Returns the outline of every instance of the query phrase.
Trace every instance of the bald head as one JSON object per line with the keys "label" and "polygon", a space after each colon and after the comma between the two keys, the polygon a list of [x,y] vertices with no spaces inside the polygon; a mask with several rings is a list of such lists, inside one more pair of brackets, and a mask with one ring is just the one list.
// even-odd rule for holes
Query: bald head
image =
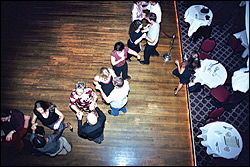
{"label": "bald head", "polygon": [[92,112],[88,114],[86,120],[87,118],[87,122],[91,125],[95,125],[97,122],[97,116]]}

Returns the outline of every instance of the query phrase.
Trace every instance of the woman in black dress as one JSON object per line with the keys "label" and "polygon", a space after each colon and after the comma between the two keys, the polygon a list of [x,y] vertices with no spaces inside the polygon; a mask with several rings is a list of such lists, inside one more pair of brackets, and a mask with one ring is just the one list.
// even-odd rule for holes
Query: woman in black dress
{"label": "woman in black dress", "polygon": [[175,60],[175,64],[177,65],[177,68],[172,72],[175,79],[176,75],[180,80],[178,85],[176,89],[175,87],[174,93],[175,97],[177,95],[178,91],[180,91],[184,84],[188,84],[190,81],[191,73],[193,72],[189,69],[188,65],[188,61],[184,61],[180,67],[180,65],[179,60]]}
{"label": "woman in black dress", "polygon": [[[142,21],[138,20],[134,20],[130,25],[129,32],[130,39],[127,42],[127,46],[131,49],[137,52],[138,53],[142,50],[141,47],[140,42],[146,37],[146,33],[145,32],[147,31],[142,30],[143,28]],[[131,61],[131,59],[129,59],[133,56],[132,55],[128,53],[127,58],[128,61]]]}
{"label": "woman in black dress", "polygon": [[178,85],[176,89],[175,87],[174,94],[176,96],[178,92],[183,86],[183,84],[188,84],[190,81],[191,75],[193,71],[201,66],[200,62],[199,53],[196,51],[191,51],[190,54],[189,58],[185,60],[184,61],[180,67],[179,62],[178,60],[175,60],[175,64],[177,65],[177,70],[176,68],[173,72],[173,76],[176,77],[176,76],[179,77],[180,80]]}

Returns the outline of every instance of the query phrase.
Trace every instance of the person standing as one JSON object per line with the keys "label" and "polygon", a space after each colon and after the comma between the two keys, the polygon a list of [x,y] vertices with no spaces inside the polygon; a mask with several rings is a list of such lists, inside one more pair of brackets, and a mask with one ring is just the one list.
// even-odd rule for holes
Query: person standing
{"label": "person standing", "polygon": [[53,130],[57,130],[62,129],[69,128],[71,132],[73,132],[73,128],[71,124],[68,122],[66,125],[64,122],[64,114],[60,111],[57,108],[57,106],[47,101],[39,100],[35,102],[35,105],[33,111],[33,116],[31,121],[32,125],[35,124],[36,120],[39,119],[42,123],[43,125],[48,127]]}
{"label": "person standing", "polygon": [[122,71],[122,78],[125,79],[130,80],[131,78],[132,77],[128,76],[128,66],[126,61],[127,55],[127,53],[129,53],[137,57],[138,61],[140,59],[140,55],[135,51],[131,49],[126,46],[121,42],[117,42],[114,46],[114,50],[111,53],[111,63],[112,65],[116,75],[119,77]]}
{"label": "person standing", "polygon": [[[115,79],[114,77],[113,83],[115,87],[112,92],[111,92],[109,96],[103,95],[103,97],[107,103],[110,103],[110,106],[112,110],[108,110],[108,113],[114,116],[118,116],[119,114],[119,110],[120,110],[124,113],[128,112],[127,111],[125,105],[127,104],[129,91],[130,90],[129,86],[129,82],[121,77],[116,77]],[[100,90],[100,92],[104,93],[101,87],[101,85],[97,84],[96,87],[96,89]]]}
{"label": "person standing", "polygon": [[[141,29],[143,28],[142,21],[138,20],[134,20],[130,25],[129,31],[129,35],[130,37],[128,41],[127,42],[127,46],[131,49],[137,52],[138,53],[142,50],[141,45],[141,43],[140,43],[146,36],[146,34],[144,30]],[[127,56],[127,60],[130,61],[132,60],[130,59],[132,56],[132,55],[128,53]]]}
{"label": "person standing", "polygon": [[150,25],[148,29],[148,33],[145,39],[147,40],[147,43],[144,50],[144,61],[140,61],[140,63],[144,65],[147,64],[147,65],[150,64],[150,56],[159,56],[159,54],[156,50],[157,46],[158,46],[158,42],[160,30],[160,26],[159,23],[156,22],[156,18],[157,18],[155,13],[149,13],[148,16],[149,21],[151,25]]}
{"label": "person standing", "polygon": [[147,9],[151,12],[149,13],[155,13],[157,18],[156,21],[156,22],[160,24],[161,22],[162,14],[160,4],[159,5],[158,1],[149,1],[148,5],[142,9],[145,9],[143,10]]}
{"label": "person standing", "polygon": [[[93,83],[95,86],[97,82],[98,83],[102,86],[102,90],[103,89],[105,94],[107,95],[105,96],[108,96],[114,88],[113,83],[113,78],[117,76],[116,75],[113,69],[105,67],[101,67],[97,72],[94,77]],[[101,93],[100,94],[102,98],[104,102],[105,100],[103,98]]]}
{"label": "person standing", "polygon": [[135,20],[141,20],[143,19],[142,12],[143,8],[142,7],[142,1],[134,1],[133,4],[131,11],[131,22],[133,22]]}
{"label": "person standing", "polygon": [[96,143],[101,144],[101,143],[104,139],[104,135],[103,135],[106,118],[106,117],[102,111],[97,107],[95,108],[96,112],[97,113],[91,112],[92,113],[87,113],[86,120],[86,121],[82,126],[82,122],[83,112],[77,112],[76,115],[78,119],[78,135],[83,138],[88,140],[93,141]]}
{"label": "person standing", "polygon": [[31,128],[32,130],[32,134],[30,138],[30,142],[32,145],[34,149],[51,157],[55,157],[57,155],[65,155],[69,152],[71,152],[72,146],[72,144],[67,141],[65,137],[62,136],[63,130],[62,128],[56,131],[52,134],[47,137],[44,137],[44,135],[37,134],[36,136],[35,131],[35,130],[38,123],[34,123]]}
{"label": "person standing", "polygon": [[174,78],[178,77],[180,79],[178,84],[177,88],[174,89],[174,94],[176,97],[178,93],[182,88],[184,84],[188,84],[190,81],[191,74],[192,72],[189,68],[189,66],[188,61],[184,61],[180,66],[179,60],[175,60],[175,65],[176,63],[177,67],[172,73]]}
{"label": "person standing", "polygon": [[97,106],[97,102],[98,97],[92,88],[86,86],[85,82],[83,81],[78,81],[76,84],[75,88],[72,91],[70,97],[70,102],[69,106],[73,111],[77,113],[77,112],[82,111],[86,112],[90,112],[94,111]]}

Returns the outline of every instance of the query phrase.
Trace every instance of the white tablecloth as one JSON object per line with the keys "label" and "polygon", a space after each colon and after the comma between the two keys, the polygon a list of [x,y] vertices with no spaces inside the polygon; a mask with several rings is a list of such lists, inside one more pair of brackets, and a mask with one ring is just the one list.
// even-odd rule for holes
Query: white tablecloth
{"label": "white tablecloth", "polygon": [[195,72],[194,77],[195,75],[194,83],[200,82],[202,86],[203,85],[205,84],[210,88],[214,88],[218,86],[219,85],[223,85],[225,82],[227,77],[227,73],[226,70],[222,64],[215,60],[207,59],[203,60],[201,60],[201,67],[195,70]]}
{"label": "white tablecloth", "polygon": [[249,71],[249,67],[247,68],[242,68],[239,70],[234,72],[232,78],[232,87],[234,91],[238,91],[237,90],[242,92],[245,93],[249,90],[249,72],[246,71]]}
{"label": "white tablecloth", "polygon": [[[201,26],[207,26],[211,25],[212,20],[213,16],[213,14],[211,10],[209,9],[209,12],[206,14],[201,13],[200,11],[203,7],[207,9],[208,9],[206,6],[202,5],[192,5],[186,10],[184,16],[185,22],[188,22],[190,25],[188,32],[188,36],[191,37],[193,33],[197,31],[197,29]],[[210,18],[207,21],[206,18],[207,14]]]}
{"label": "white tablecloth", "polygon": [[204,146],[207,147],[207,154],[209,155],[213,154],[213,157],[222,157],[228,159],[237,158],[237,157],[240,153],[242,149],[243,145],[242,139],[239,133],[232,125],[225,122],[224,122],[216,121],[218,122],[213,122],[208,124],[203,127],[199,127],[202,132],[203,133],[197,136],[199,138],[205,139],[200,143]]}
{"label": "white tablecloth", "polygon": [[245,58],[248,54],[249,56],[249,48],[248,41],[247,37],[246,30],[244,30],[239,32],[234,34],[233,34],[236,38],[241,40],[241,45],[245,47],[246,48],[244,52],[242,54],[242,58]]}

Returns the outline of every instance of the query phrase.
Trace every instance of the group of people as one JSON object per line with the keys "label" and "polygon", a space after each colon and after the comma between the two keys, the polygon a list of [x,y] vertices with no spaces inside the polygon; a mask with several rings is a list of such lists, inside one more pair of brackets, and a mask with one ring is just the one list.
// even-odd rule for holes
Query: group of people
{"label": "group of people", "polygon": [[[143,39],[147,40],[144,50],[144,61],[140,61],[141,64],[150,64],[150,56],[160,56],[156,50],[158,43],[160,29],[161,15],[160,4],[156,1],[134,1],[131,18],[132,23],[129,28],[129,39],[126,47],[122,42],[118,42],[114,45],[114,49],[111,53],[111,62],[112,68],[104,67],[100,68],[95,75],[93,81],[96,90],[99,91],[103,102],[110,105],[109,115],[118,116],[120,111],[127,113],[126,106],[128,100],[128,96],[130,89],[128,80],[132,79],[128,74],[128,66],[126,60],[131,61],[131,57],[134,55],[140,60],[139,52],[142,51],[141,42]],[[27,132],[31,133],[30,142],[34,149],[46,155],[53,157],[57,155],[65,155],[72,150],[72,143],[67,141],[63,134],[64,129],[68,128],[72,132],[74,130],[70,122],[64,123],[64,114],[58,109],[56,105],[47,101],[39,100],[35,102],[32,117],[25,115],[20,111],[15,109],[2,109],[1,114],[1,147],[11,150],[14,153],[18,153],[24,147],[23,138]],[[83,138],[99,144],[105,139],[103,134],[106,118],[105,114],[101,111],[97,104],[98,97],[95,91],[86,85],[84,81],[78,81],[72,91],[71,90],[69,107],[76,115],[78,122],[78,135]],[[180,81],[178,86],[175,90],[175,96],[184,84],[188,83],[192,70],[200,67],[198,52],[192,52],[189,58],[180,65],[178,60],[175,61],[177,68],[173,71],[173,75],[179,77]],[[44,126],[53,130],[53,133],[45,137]],[[143,28],[142,20],[145,19],[149,24]],[[37,119],[44,125],[42,126],[38,126]],[[82,122],[84,115],[86,116],[86,122]]]}
{"label": "group of people", "polygon": [[[43,154],[53,157],[57,155],[65,155],[69,152],[71,152],[72,147],[72,143],[67,141],[63,134],[64,129],[68,128],[72,132],[74,130],[70,122],[64,123],[64,114],[58,109],[56,105],[48,101],[40,100],[35,102],[32,117],[25,115],[20,111],[15,109],[2,109],[1,114],[1,147],[11,153],[17,153],[21,151],[24,146],[23,138],[27,132],[31,133],[30,142],[33,148]],[[71,92],[69,99],[69,107],[76,115],[78,122],[78,130],[77,132],[79,136],[99,144],[105,139],[103,134],[106,118],[105,114],[101,111],[97,105],[97,101],[98,97],[95,91],[91,88],[86,86],[85,81],[78,81],[75,86],[75,87]],[[128,100],[129,86],[129,82],[120,76],[118,78],[113,69],[105,67],[99,69],[94,77],[93,83],[98,91],[99,90],[104,103],[110,104],[111,109],[107,112],[114,116],[118,116],[120,109],[123,113],[127,112],[125,106]],[[54,131],[53,133],[45,137],[45,133],[44,126]],[[84,115],[86,115],[86,120],[83,124],[82,120]],[[38,126],[37,119],[41,122],[43,126]]]}
{"label": "group of people", "polygon": [[[132,22],[129,28],[129,35],[130,37],[127,43],[128,48],[133,50],[137,52],[143,51],[141,45],[141,41],[145,38],[147,42],[144,49],[144,61],[140,61],[141,64],[146,65],[150,63],[150,56],[159,56],[159,54],[156,50],[158,43],[159,35],[161,27],[160,26],[162,15],[161,8],[158,1],[135,1],[132,7],[131,16],[131,20]],[[177,67],[172,73],[174,78],[179,77],[180,80],[177,87],[174,89],[174,93],[175,97],[182,88],[184,84],[189,84],[191,76],[195,69],[200,67],[199,53],[195,51],[191,51],[191,52],[187,59],[186,58],[180,66],[179,60],[174,60]],[[142,20],[146,20],[149,24],[145,27],[142,26]],[[130,61],[132,56],[128,53],[127,60]],[[138,60],[139,59],[140,55],[137,55]],[[125,68],[127,69],[127,63]],[[126,69],[125,73],[127,73]],[[119,73],[116,74],[119,75]]]}
{"label": "group of people", "polygon": [[[160,27],[162,12],[161,14],[161,9],[158,1],[134,1],[131,12],[131,23],[129,27],[129,38],[127,42],[127,46],[125,46],[123,42],[118,42],[114,45],[114,49],[111,53],[111,64],[116,75],[119,76],[122,72],[122,77],[125,81],[125,79],[129,80],[132,78],[128,74],[128,65],[126,60],[131,61],[131,57],[133,56],[137,57],[137,60],[143,65],[150,65],[150,56],[159,56],[159,54],[156,50],[159,40]],[[140,60],[140,56],[138,53],[143,50],[141,44],[142,39],[147,41],[147,42],[144,48],[144,60],[142,61]],[[144,28],[143,23],[144,19],[147,24]]]}

